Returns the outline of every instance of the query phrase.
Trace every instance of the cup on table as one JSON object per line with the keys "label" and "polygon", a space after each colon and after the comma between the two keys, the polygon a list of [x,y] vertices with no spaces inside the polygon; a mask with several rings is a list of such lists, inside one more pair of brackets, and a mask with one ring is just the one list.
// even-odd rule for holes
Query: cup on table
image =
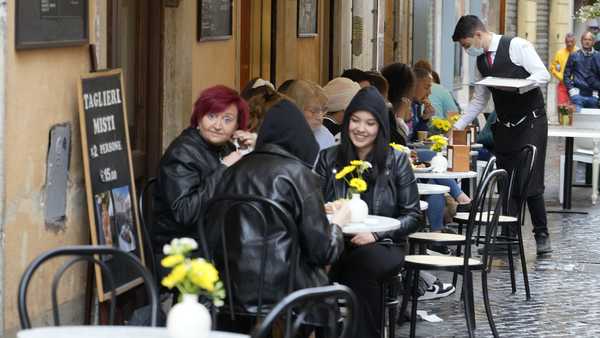
{"label": "cup on table", "polygon": [[427,140],[428,135],[428,131],[417,131],[417,135],[418,141],[419,141],[423,142]]}

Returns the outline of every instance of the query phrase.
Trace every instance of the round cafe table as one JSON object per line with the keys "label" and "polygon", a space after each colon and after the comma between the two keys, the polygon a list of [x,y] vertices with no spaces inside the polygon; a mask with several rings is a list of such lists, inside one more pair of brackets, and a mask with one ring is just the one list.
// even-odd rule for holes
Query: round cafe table
{"label": "round cafe table", "polygon": [[342,227],[343,234],[355,234],[367,232],[382,232],[394,230],[400,228],[401,222],[397,219],[383,216],[369,215],[363,222],[359,223],[349,223]]}
{"label": "round cafe table", "polygon": [[[126,326],[54,326],[52,327],[43,327],[24,330],[17,332],[17,338],[108,338],[170,338],[167,329],[163,327],[148,327]],[[249,338],[249,336],[241,334],[217,331],[211,331],[207,338]]]}
{"label": "round cafe table", "polygon": [[417,183],[418,189],[420,195],[428,195],[441,194],[448,193],[451,189],[447,186],[435,184],[421,183]]}
{"label": "round cafe table", "polygon": [[415,172],[414,175],[416,178],[425,179],[458,179],[473,178],[477,177],[477,173],[473,171],[463,172],[455,172],[448,171],[439,173],[433,172]]}

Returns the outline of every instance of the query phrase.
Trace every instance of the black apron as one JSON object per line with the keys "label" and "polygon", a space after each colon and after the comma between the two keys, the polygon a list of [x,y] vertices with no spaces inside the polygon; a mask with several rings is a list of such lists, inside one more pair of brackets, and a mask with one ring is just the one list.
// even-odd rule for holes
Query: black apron
{"label": "black apron", "polygon": [[[537,156],[528,190],[528,197],[544,193],[544,174],[548,126],[543,96],[540,89],[536,88],[523,94],[505,91],[493,88],[489,88],[492,94],[498,118],[491,128],[493,134],[495,146],[494,152],[497,159],[497,166],[506,170],[510,174],[517,164],[522,163],[519,158],[521,149],[529,143],[537,147]],[[502,36],[498,47],[493,65],[489,67],[485,53],[477,58],[477,67],[483,77],[489,76],[525,79],[531,75],[523,67],[515,65],[510,59],[509,52],[511,37]]]}

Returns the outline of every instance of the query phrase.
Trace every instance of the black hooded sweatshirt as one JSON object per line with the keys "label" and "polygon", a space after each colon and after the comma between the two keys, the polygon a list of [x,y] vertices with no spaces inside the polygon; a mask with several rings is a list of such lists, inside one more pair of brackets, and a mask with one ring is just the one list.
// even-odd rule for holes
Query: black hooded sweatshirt
{"label": "black hooded sweatshirt", "polygon": [[367,157],[367,161],[371,162],[374,168],[366,173],[368,188],[366,192],[361,194],[362,199],[368,204],[370,214],[395,218],[401,220],[401,228],[385,233],[375,234],[378,240],[388,239],[400,245],[404,244],[407,235],[416,231],[422,226],[423,220],[419,205],[419,197],[416,181],[408,158],[405,153],[394,150],[389,146],[390,138],[390,127],[387,109],[383,98],[374,87],[364,87],[356,94],[345,111],[342,127],[341,144],[321,151],[315,170],[321,177],[322,181],[321,186],[326,201],[332,201],[346,196],[348,191],[347,184],[342,180],[335,180],[335,173],[357,158],[354,147],[348,133],[350,120],[353,113],[359,111],[368,111],[376,118],[379,124],[379,133],[372,151]]}
{"label": "black hooded sweatshirt", "polygon": [[[267,233],[267,274],[265,278],[263,304],[275,304],[287,294],[291,267],[295,265],[294,289],[319,286],[328,284],[328,279],[323,267],[336,261],[343,250],[343,236],[339,226],[329,224],[325,213],[319,178],[311,169],[318,153],[318,145],[303,115],[294,104],[288,101],[282,101],[269,110],[261,127],[255,150],[225,171],[215,194],[252,195],[264,197],[276,202],[285,208],[294,220],[294,224],[286,224],[281,216],[271,210],[265,210]],[[227,221],[226,243],[235,303],[251,312],[257,303],[258,277],[260,273],[262,247],[261,220],[255,212],[243,209]],[[205,225],[209,247],[219,270],[223,271],[223,255],[220,243],[220,230],[223,225],[214,223],[210,214]],[[296,264],[291,256],[292,245],[298,245],[300,254]],[[298,234],[293,239],[293,231]],[[221,205],[220,211],[227,206]]]}

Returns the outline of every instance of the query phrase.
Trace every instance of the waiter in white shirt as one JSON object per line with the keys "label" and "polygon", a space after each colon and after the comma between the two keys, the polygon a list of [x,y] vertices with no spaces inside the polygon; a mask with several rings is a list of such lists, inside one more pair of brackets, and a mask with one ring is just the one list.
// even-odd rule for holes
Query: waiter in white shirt
{"label": "waiter in white shirt", "polygon": [[496,123],[491,126],[494,138],[497,167],[505,169],[510,173],[516,164],[520,163],[519,156],[521,150],[527,143],[537,146],[537,155],[533,175],[529,184],[527,202],[533,223],[538,255],[552,252],[548,233],[546,211],[543,197],[544,189],[544,171],[547,140],[547,119],[544,99],[539,86],[550,81],[550,75],[531,43],[521,38],[498,35],[487,31],[485,26],[477,16],[467,15],[461,17],[456,25],[452,39],[463,47],[469,55],[477,57],[476,80],[489,76],[508,78],[536,80],[538,87],[523,94],[513,91],[507,91],[481,85],[475,85],[473,97],[463,116],[455,125],[455,129],[463,129],[483,110],[491,96],[493,100],[498,119]]}

